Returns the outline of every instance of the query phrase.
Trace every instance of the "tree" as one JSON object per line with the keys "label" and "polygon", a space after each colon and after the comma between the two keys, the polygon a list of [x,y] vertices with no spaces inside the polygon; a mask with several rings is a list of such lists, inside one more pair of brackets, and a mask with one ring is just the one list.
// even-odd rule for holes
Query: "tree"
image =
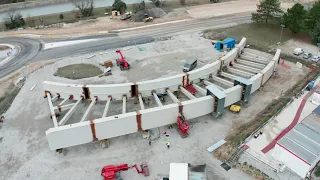
{"label": "tree", "polygon": [[261,22],[265,21],[266,25],[267,25],[269,20],[272,19],[273,19],[281,13],[282,13],[282,11],[280,7],[280,3],[281,4],[279,0],[263,0],[259,2],[261,3],[257,5],[257,11],[256,13],[252,13],[252,20],[257,22]]}
{"label": "tree", "polygon": [[133,9],[135,13],[139,11],[144,10],[146,8],[145,1],[140,2],[142,3],[137,4],[133,4]]}
{"label": "tree", "polygon": [[218,3],[220,1],[218,0],[210,0],[210,3]]}
{"label": "tree", "polygon": [[80,12],[82,17],[88,17],[92,15],[93,14],[94,2],[93,0],[69,0]]}
{"label": "tree", "polygon": [[25,22],[21,14],[19,13],[17,13],[13,11],[12,12],[8,12],[8,13],[7,17],[4,23],[7,29],[13,29],[21,27],[25,25]]}
{"label": "tree", "polygon": [[126,3],[121,0],[115,0],[112,6],[113,10],[121,11],[119,12],[121,13],[125,12],[127,8]]}
{"label": "tree", "polygon": [[306,24],[307,24],[309,30],[313,30],[313,29],[316,25],[319,20],[320,22],[320,0],[319,0],[315,2],[309,12],[308,15]]}
{"label": "tree", "polygon": [[165,1],[163,0],[149,0],[157,7],[164,7],[165,5]]}
{"label": "tree", "polygon": [[312,37],[312,42],[315,44],[320,43],[320,21],[318,21],[313,29],[310,33],[311,39]]}
{"label": "tree", "polygon": [[35,18],[30,16],[29,14],[28,17],[25,19],[27,20],[25,20],[29,27],[34,27],[35,25],[36,19]]}
{"label": "tree", "polygon": [[296,3],[291,9],[287,9],[287,11],[284,15],[283,17],[284,23],[285,26],[291,30],[294,34],[298,33],[302,30],[304,26],[304,22],[308,11],[304,10],[304,6],[298,3]]}
{"label": "tree", "polygon": [[59,16],[59,20],[60,18],[61,20],[64,19],[64,15],[62,14],[60,14]]}
{"label": "tree", "polygon": [[180,4],[183,5],[185,5],[185,0],[180,0]]}

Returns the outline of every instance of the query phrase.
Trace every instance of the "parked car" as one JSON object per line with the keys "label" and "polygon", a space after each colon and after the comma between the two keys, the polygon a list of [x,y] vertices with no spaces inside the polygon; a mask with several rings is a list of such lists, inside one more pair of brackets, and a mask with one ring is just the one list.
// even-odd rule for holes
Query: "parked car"
{"label": "parked car", "polygon": [[320,60],[320,56],[313,56],[312,61],[314,62],[318,62]]}
{"label": "parked car", "polygon": [[304,53],[302,57],[305,59],[308,59],[313,56],[312,55],[311,53]]}
{"label": "parked car", "polygon": [[183,72],[188,72],[194,69],[197,65],[197,60],[194,58],[189,58],[186,63],[185,63],[183,68]]}
{"label": "parked car", "polygon": [[293,54],[298,56],[304,53],[303,49],[301,48],[296,48],[293,53]]}

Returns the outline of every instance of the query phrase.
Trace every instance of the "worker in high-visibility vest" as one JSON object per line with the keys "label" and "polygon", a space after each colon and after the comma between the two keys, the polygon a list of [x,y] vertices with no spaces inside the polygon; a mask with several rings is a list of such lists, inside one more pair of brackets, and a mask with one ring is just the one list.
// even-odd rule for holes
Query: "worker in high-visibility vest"
{"label": "worker in high-visibility vest", "polygon": [[170,140],[168,140],[166,144],[168,149],[170,148]]}

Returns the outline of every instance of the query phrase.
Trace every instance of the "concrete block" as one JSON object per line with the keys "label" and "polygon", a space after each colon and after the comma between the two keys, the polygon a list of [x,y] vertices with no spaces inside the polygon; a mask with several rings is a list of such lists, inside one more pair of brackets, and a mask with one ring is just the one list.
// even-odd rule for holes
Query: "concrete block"
{"label": "concrete block", "polygon": [[181,103],[183,106],[183,115],[184,115],[186,119],[191,119],[199,117],[213,112],[214,98],[211,96],[205,96],[199,98],[186,101],[185,101]]}
{"label": "concrete block", "polygon": [[227,107],[241,100],[242,90],[243,87],[239,85],[237,85],[224,91],[225,95],[226,93],[225,103],[224,107]]}

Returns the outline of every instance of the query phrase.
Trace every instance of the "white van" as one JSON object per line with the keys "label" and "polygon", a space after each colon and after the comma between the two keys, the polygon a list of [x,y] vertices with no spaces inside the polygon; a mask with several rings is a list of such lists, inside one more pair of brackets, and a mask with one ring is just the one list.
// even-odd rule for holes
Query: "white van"
{"label": "white van", "polygon": [[293,54],[298,56],[304,53],[303,49],[301,48],[296,48],[293,53]]}

